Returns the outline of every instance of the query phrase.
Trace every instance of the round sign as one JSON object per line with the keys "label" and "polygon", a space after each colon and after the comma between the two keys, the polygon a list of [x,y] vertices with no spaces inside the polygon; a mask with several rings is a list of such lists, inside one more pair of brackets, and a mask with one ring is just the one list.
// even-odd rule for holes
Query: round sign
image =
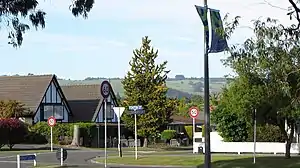
{"label": "round sign", "polygon": [[197,117],[199,114],[199,109],[196,107],[191,107],[189,110],[189,114],[191,118],[197,118]]}
{"label": "round sign", "polygon": [[103,81],[101,84],[101,89],[100,87],[101,91],[101,95],[104,97],[102,98],[108,98],[111,90],[111,86],[109,82],[107,81]]}
{"label": "round sign", "polygon": [[67,159],[68,155],[68,153],[66,149],[62,149],[64,150],[62,152],[61,149],[58,149],[56,152],[56,157],[59,161],[61,158],[61,151],[63,154],[63,161],[65,161]]}
{"label": "round sign", "polygon": [[55,126],[56,122],[56,119],[52,116],[48,118],[47,122],[50,127],[51,127]]}

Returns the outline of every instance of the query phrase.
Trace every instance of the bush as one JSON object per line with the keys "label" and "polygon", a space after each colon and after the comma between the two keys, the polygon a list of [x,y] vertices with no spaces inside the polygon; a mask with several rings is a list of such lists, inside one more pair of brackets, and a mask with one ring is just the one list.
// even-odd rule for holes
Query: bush
{"label": "bush", "polygon": [[8,145],[10,149],[16,144],[18,144],[24,142],[25,137],[27,133],[27,129],[24,123],[17,119],[13,118],[9,118],[7,119],[0,119],[0,133],[1,131],[0,138],[0,148],[4,146],[4,145]]}
{"label": "bush", "polygon": [[189,139],[192,140],[193,138],[193,126],[184,126],[185,130],[186,133]]}
{"label": "bush", "polygon": [[176,134],[177,134],[175,130],[164,130],[161,134],[162,139],[166,140],[170,140],[174,138],[175,136],[176,138]]}
{"label": "bush", "polygon": [[[70,140],[61,139],[61,137],[73,137],[73,133],[74,125],[78,125],[80,130],[80,137],[83,137],[85,140],[85,146],[90,146],[91,142],[91,140],[95,137],[97,133],[96,124],[94,123],[57,123],[53,128],[53,143],[59,144],[63,144],[68,145],[67,143],[70,143]],[[29,127],[30,135],[28,136],[34,136],[38,135],[40,137],[39,141],[41,141],[45,139],[48,142],[50,142],[50,128],[47,123],[48,122],[40,122],[36,124]],[[33,141],[31,140],[36,138],[32,137],[27,137],[28,143]]]}
{"label": "bush", "polygon": [[[268,124],[264,125],[257,126],[256,137],[256,141],[259,142],[285,142],[284,137],[281,132],[279,127],[274,125]],[[249,133],[247,141],[249,142],[253,142],[253,130],[252,127],[249,131]]]}

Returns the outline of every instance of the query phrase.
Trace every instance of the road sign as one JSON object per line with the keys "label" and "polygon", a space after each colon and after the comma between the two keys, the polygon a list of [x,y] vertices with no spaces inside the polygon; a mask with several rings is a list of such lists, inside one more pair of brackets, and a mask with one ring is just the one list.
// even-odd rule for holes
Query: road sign
{"label": "road sign", "polygon": [[56,122],[56,121],[55,117],[52,116],[48,118],[47,122],[50,127],[51,127],[55,126]]}
{"label": "road sign", "polygon": [[20,155],[20,159],[21,161],[28,160],[35,160],[36,158],[37,157],[33,154],[31,155]]}
{"label": "road sign", "polygon": [[189,110],[189,114],[191,118],[197,118],[197,117],[199,114],[199,109],[196,107],[191,107]]}
{"label": "road sign", "polygon": [[144,114],[145,112],[145,111],[141,105],[137,105],[139,106],[129,106],[129,113],[132,114]]}
{"label": "road sign", "polygon": [[125,109],[125,107],[113,107],[114,113],[116,114],[117,118],[120,118],[122,115]]}
{"label": "road sign", "polygon": [[60,160],[62,159],[64,162],[67,158],[68,154],[66,149],[63,149],[61,148],[57,150],[56,153],[56,157],[59,161]]}
{"label": "road sign", "polygon": [[109,82],[107,81],[103,81],[101,84],[101,86],[100,91],[103,98],[108,98],[110,94],[111,90],[111,86]]}

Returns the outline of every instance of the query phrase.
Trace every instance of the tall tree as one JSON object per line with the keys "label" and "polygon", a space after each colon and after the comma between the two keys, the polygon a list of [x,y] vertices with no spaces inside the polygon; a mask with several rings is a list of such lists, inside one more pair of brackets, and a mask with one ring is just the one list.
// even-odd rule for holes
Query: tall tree
{"label": "tall tree", "polygon": [[[23,35],[26,31],[30,29],[30,26],[25,22],[20,21],[23,19],[28,20],[32,25],[36,29],[40,28],[44,28],[46,24],[46,20],[45,18],[46,12],[38,8],[38,4],[39,6],[38,0],[0,0],[0,25],[1,23],[0,28],[5,27],[7,28],[9,41],[8,43],[15,47],[20,47],[23,41]],[[72,0],[72,4],[70,5],[70,9],[72,13],[75,17],[81,15],[85,18],[87,18],[88,14],[92,8],[95,0]]]}
{"label": "tall tree", "polygon": [[0,118],[18,118],[29,114],[29,109],[25,108],[23,103],[14,100],[10,100],[8,101],[0,101]]}
{"label": "tall tree", "polygon": [[[170,118],[174,109],[175,104],[175,100],[168,99],[166,95],[167,93],[166,81],[168,72],[170,71],[166,71],[167,60],[161,64],[156,64],[155,62],[158,55],[158,50],[154,50],[154,48],[150,46],[151,41],[147,36],[142,39],[142,43],[141,47],[133,51],[134,56],[130,62],[131,70],[127,72],[127,74],[122,82],[124,89],[124,101],[126,106],[142,105],[145,110],[145,114],[139,115],[137,121],[138,131],[138,135],[144,138],[144,146],[147,146],[148,139],[152,136],[156,136],[158,132],[162,131],[171,120]],[[134,128],[134,122],[133,115],[127,114],[125,113],[122,119],[130,129]]]}
{"label": "tall tree", "polygon": [[[246,92],[247,97],[234,98],[239,102],[243,101],[249,108],[258,108],[259,115],[263,116],[265,122],[268,122],[275,125],[278,125],[287,142],[286,145],[286,157],[290,159],[290,150],[295,128],[296,122],[300,116],[299,110],[300,106],[300,63],[300,45],[299,36],[297,31],[290,31],[291,27],[286,27],[277,23],[277,21],[272,19],[267,19],[265,22],[258,20],[254,23],[254,37],[248,39],[241,45],[232,47],[230,51],[230,57],[225,61],[225,65],[231,67],[238,76],[244,80],[242,84],[248,87],[241,87],[242,92]],[[241,110],[242,114],[250,116],[252,112],[248,110]],[[285,129],[285,121],[286,121],[289,129]],[[256,94],[261,95],[255,97]]]}

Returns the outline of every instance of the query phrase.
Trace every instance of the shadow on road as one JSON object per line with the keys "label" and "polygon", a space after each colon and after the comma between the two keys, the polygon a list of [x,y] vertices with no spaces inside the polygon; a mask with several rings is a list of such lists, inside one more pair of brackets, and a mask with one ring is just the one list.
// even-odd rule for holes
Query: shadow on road
{"label": "shadow on road", "polygon": [[[235,167],[242,168],[299,168],[300,166],[300,157],[294,157],[290,159],[286,159],[283,157],[275,156],[265,157],[261,157],[261,156],[256,158],[256,162],[254,165],[253,160],[253,158],[243,158],[231,160],[226,160],[216,161],[212,163],[212,167],[215,168],[231,168]],[[197,168],[204,168],[204,164],[200,164],[202,165],[198,165]]]}

